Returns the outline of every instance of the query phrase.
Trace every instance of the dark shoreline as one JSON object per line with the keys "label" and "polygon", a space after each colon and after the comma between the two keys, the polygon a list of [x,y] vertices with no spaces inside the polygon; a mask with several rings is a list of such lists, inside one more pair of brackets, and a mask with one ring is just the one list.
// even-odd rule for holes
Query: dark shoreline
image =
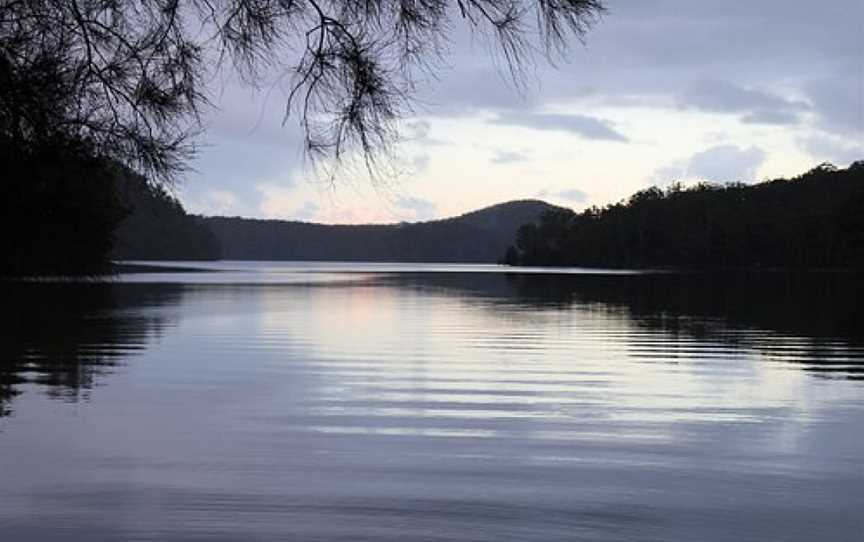
{"label": "dark shoreline", "polygon": [[744,273],[782,273],[786,274],[795,273],[864,273],[864,269],[856,267],[786,267],[732,266],[710,267],[661,267],[627,268],[611,266],[607,267],[577,266],[570,265],[554,266],[526,264],[498,264],[503,266],[515,269],[548,267],[598,269],[623,270],[633,270],[648,273],[691,274],[705,274],[725,272]]}
{"label": "dark shoreline", "polygon": [[133,273],[184,273],[193,272],[197,273],[206,272],[220,272],[220,270],[211,269],[186,266],[173,266],[153,264],[131,263],[113,263],[111,267],[111,274]]}
{"label": "dark shoreline", "polygon": [[[719,273],[731,273],[739,275],[778,274],[791,275],[828,274],[864,274],[864,269],[854,267],[816,268],[784,267],[708,267],[696,268],[660,267],[633,269],[612,267],[604,268],[586,266],[581,268],[611,271],[613,275],[623,274],[648,275],[652,274],[675,275],[711,275]],[[206,273],[220,273],[226,270],[182,265],[167,265],[152,263],[130,263],[114,262],[106,272],[81,275],[43,275],[24,277],[0,276],[0,281],[28,280],[33,281],[58,281],[67,280],[76,281],[84,279],[101,280],[123,274]],[[535,274],[538,268],[548,267],[541,265],[512,265],[498,263],[504,274]],[[363,264],[370,263],[409,264],[417,262],[395,262],[357,261],[355,262],[338,262]],[[427,273],[423,270],[406,270],[401,273]],[[455,262],[422,262],[429,264],[437,264],[446,265]],[[252,260],[257,261],[291,262],[296,260]],[[353,272],[350,270],[333,269],[332,273]],[[555,266],[564,269],[576,268],[581,266]],[[325,264],[334,262],[327,260],[323,260],[317,263]],[[477,271],[465,270],[464,273],[472,273]]]}

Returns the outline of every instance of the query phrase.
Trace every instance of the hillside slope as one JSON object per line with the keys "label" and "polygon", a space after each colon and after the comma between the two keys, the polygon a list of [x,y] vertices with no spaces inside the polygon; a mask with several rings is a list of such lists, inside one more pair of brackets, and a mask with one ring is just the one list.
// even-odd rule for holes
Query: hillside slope
{"label": "hillside slope", "polygon": [[198,217],[187,214],[180,202],[160,187],[148,184],[144,178],[131,172],[127,172],[118,178],[117,189],[121,204],[127,214],[116,229],[113,257],[119,260],[211,260],[220,258],[219,242]]}
{"label": "hillside slope", "polygon": [[428,222],[381,225],[326,225],[293,221],[247,219],[235,217],[208,217],[200,219],[215,235],[221,245],[223,259],[251,260],[381,261],[495,263],[511,241],[520,225],[538,220],[543,213],[559,208],[538,200],[519,200],[496,205],[453,218]]}

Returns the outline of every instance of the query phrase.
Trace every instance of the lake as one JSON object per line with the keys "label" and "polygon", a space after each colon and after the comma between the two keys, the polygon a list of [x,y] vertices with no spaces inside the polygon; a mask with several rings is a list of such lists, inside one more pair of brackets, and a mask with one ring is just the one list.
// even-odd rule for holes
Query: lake
{"label": "lake", "polygon": [[548,269],[516,274],[498,266],[262,263],[214,262],[200,272],[129,273],[107,281],[0,283],[0,540],[142,540],[597,541],[861,541],[864,530],[864,287],[860,276],[822,273],[652,274]]}

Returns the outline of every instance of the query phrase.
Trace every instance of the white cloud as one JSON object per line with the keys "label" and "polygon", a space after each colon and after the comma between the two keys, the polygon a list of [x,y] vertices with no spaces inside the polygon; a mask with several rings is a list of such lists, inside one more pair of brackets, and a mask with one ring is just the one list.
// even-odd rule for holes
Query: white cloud
{"label": "white cloud", "polygon": [[320,206],[314,202],[306,200],[300,208],[293,213],[293,217],[297,220],[307,222],[315,220],[320,211]]}
{"label": "white cloud", "polygon": [[720,145],[695,154],[690,158],[686,174],[689,178],[699,178],[719,182],[754,181],[759,167],[764,161],[767,153],[755,146],[744,149],[733,145]]}
{"label": "white cloud", "polygon": [[556,190],[544,189],[537,193],[537,198],[542,199],[562,200],[571,204],[577,204],[584,203],[589,199],[589,195],[582,190],[574,188]]}
{"label": "white cloud", "polygon": [[587,139],[627,142],[628,138],[616,130],[610,121],[585,115],[573,114],[539,113],[528,110],[512,110],[499,113],[496,117],[488,121],[491,124],[510,126],[515,126],[539,130],[563,131],[578,135]]}
{"label": "white cloud", "polygon": [[256,189],[260,196],[260,200],[258,210],[262,217],[268,218],[291,219],[303,208],[303,202],[301,202],[296,190],[275,184],[269,183],[257,184]]}
{"label": "white cloud", "polygon": [[227,190],[207,190],[198,199],[190,199],[187,204],[188,211],[196,214],[209,215],[231,215],[235,210],[238,200],[235,194]]}
{"label": "white cloud", "polygon": [[686,163],[678,162],[662,166],[656,169],[650,177],[651,183],[657,185],[663,185],[678,181],[686,177],[687,169]]}
{"label": "white cloud", "polygon": [[406,213],[411,216],[403,218],[403,220],[424,221],[436,218],[437,212],[437,206],[431,201],[422,198],[406,196],[397,196],[395,203],[399,209],[399,214],[404,216]]}
{"label": "white cloud", "polygon": [[412,161],[413,169],[413,173],[420,173],[424,171],[428,168],[430,161],[430,156],[427,154],[420,155],[416,155]]}
{"label": "white cloud", "polygon": [[528,160],[528,156],[524,153],[520,152],[505,150],[496,150],[494,155],[489,161],[495,164],[509,164]]}

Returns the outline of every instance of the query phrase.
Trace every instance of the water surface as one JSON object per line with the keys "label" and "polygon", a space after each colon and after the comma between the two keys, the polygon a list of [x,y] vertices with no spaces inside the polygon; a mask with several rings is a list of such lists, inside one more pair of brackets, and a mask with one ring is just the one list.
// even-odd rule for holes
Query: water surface
{"label": "water surface", "polygon": [[0,537],[4,540],[552,540],[859,541],[864,530],[864,346],[861,279],[850,275],[809,274],[685,275],[581,272],[514,274],[495,266],[222,263],[210,266],[227,272],[130,274],[108,282],[3,284],[0,354]]}

